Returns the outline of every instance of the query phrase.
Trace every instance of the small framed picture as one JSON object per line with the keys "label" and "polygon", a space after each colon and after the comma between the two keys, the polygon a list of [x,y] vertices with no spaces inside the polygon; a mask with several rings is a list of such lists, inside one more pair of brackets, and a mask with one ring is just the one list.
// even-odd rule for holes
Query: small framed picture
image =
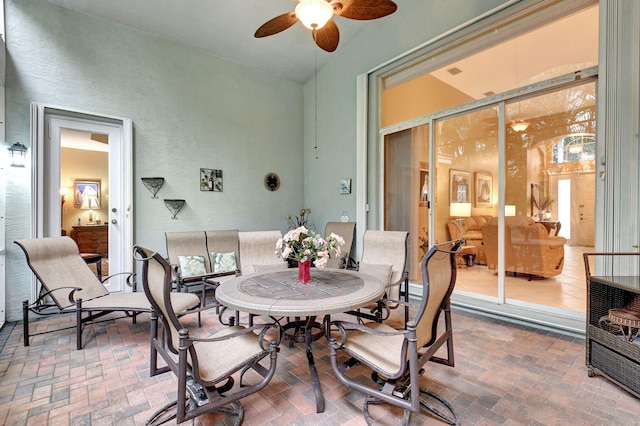
{"label": "small framed picture", "polygon": [[427,169],[420,169],[420,199],[419,205],[424,207],[428,207],[429,197],[428,198],[429,180],[429,175]]}
{"label": "small framed picture", "polygon": [[219,192],[223,192],[223,171],[220,169],[210,169],[200,168],[200,191]]}
{"label": "small framed picture", "polygon": [[74,180],[74,205],[79,208],[88,209],[100,209],[101,194],[100,187],[100,180]]}
{"label": "small framed picture", "polygon": [[491,207],[492,203],[492,188],[493,190],[492,176],[490,173],[482,172],[475,172],[475,207]]}
{"label": "small framed picture", "polygon": [[340,182],[340,194],[351,194],[351,185],[352,181],[349,177],[349,179],[341,179]]}
{"label": "small framed picture", "polygon": [[471,173],[464,171],[450,169],[450,203],[467,203],[471,202]]}

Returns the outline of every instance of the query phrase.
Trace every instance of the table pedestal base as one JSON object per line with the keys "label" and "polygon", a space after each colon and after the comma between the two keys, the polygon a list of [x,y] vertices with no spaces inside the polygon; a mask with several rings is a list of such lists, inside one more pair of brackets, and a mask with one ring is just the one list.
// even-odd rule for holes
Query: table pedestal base
{"label": "table pedestal base", "polygon": [[297,316],[295,321],[290,321],[282,327],[284,338],[284,340],[288,342],[288,347],[292,348],[295,343],[305,343],[306,339],[306,334],[307,328],[319,330],[315,333],[311,332],[312,341],[315,341],[321,338],[324,334],[324,326],[315,321],[309,325],[308,320],[302,320]]}
{"label": "table pedestal base", "polygon": [[[282,327],[284,339],[288,341],[289,347],[293,347],[294,343],[305,343],[306,353],[310,372],[316,399],[316,409],[317,413],[323,413],[325,404],[320,381],[315,364],[312,349],[312,342],[322,337],[325,333],[325,328],[323,324],[316,322],[316,316],[311,316],[301,321],[297,316],[295,321],[289,322]],[[312,333],[313,328],[320,331]]]}

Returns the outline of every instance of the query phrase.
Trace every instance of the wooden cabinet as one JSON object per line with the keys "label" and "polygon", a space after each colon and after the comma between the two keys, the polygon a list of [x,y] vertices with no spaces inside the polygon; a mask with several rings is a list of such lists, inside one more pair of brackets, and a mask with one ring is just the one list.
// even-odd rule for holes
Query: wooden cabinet
{"label": "wooden cabinet", "polygon": [[81,253],[97,253],[104,257],[108,257],[108,225],[90,225],[86,226],[73,226],[70,237],[75,240]]}
{"label": "wooden cabinet", "polygon": [[620,309],[640,311],[640,276],[588,276],[588,305],[587,318],[586,361],[589,376],[599,373],[636,396],[640,398],[640,337],[630,341],[619,332],[617,327],[609,327],[607,321],[611,309]]}

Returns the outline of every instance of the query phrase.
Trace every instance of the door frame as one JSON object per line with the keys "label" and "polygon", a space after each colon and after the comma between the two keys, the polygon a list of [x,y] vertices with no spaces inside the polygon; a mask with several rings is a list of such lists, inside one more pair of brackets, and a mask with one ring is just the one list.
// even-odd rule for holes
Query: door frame
{"label": "door frame", "polygon": [[[60,164],[60,150],[50,150],[50,142],[47,128],[49,116],[61,117],[77,123],[77,130],[85,130],[82,123],[115,126],[121,127],[121,143],[109,144],[110,182],[114,172],[111,168],[112,158],[117,166],[117,175],[120,179],[118,200],[114,200],[120,207],[117,220],[120,231],[119,241],[110,239],[110,243],[121,255],[118,264],[110,265],[110,273],[133,271],[133,206],[132,199],[133,189],[132,142],[132,120],[124,118],[104,115],[38,103],[31,103],[30,119],[31,123],[32,171],[32,197],[31,238],[40,238],[59,234],[60,229],[56,229],[54,225],[48,230],[47,222],[59,224],[59,203],[50,201],[54,197],[59,198],[58,191],[49,188],[59,188]],[[37,297],[38,286],[33,278],[31,292],[32,301]],[[49,183],[51,176],[58,184]],[[121,286],[126,291],[132,291],[128,286]],[[51,216],[56,216],[58,220],[51,222]],[[109,217],[109,223],[113,218]]]}

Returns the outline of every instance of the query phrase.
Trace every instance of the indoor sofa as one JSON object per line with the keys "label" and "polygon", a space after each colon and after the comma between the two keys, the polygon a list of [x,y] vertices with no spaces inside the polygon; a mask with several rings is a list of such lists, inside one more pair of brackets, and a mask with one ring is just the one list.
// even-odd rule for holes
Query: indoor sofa
{"label": "indoor sofa", "polygon": [[483,244],[483,237],[481,227],[494,217],[487,215],[477,215],[479,216],[464,217],[462,225],[462,235],[461,235],[455,218],[450,218],[447,223],[450,237],[451,240],[457,240],[461,238],[465,241],[464,245],[474,246],[476,249],[475,263],[482,264],[486,264],[487,262],[484,245]]}
{"label": "indoor sofa", "polygon": [[[530,278],[549,278],[562,273],[564,262],[564,246],[567,240],[562,237],[550,236],[546,228],[529,217],[518,216],[505,218],[505,271],[516,274],[524,274]],[[498,219],[493,218],[481,228],[488,269],[496,269],[498,261]]]}

